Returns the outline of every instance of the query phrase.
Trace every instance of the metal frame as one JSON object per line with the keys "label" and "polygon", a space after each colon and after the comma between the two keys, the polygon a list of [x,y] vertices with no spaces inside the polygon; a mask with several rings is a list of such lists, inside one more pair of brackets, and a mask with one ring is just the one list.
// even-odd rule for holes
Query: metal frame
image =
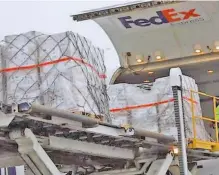
{"label": "metal frame", "polygon": [[[197,92],[193,90],[190,91],[191,101],[191,106],[192,118],[193,136],[194,134],[193,138],[190,138],[188,147],[192,149],[203,149],[213,151],[211,152],[219,151],[219,147],[218,132],[218,125],[219,121],[217,121],[216,116],[216,100],[219,100],[219,98],[214,96],[212,96],[202,92]],[[196,94],[207,97],[212,99],[213,105],[213,114],[214,119],[210,119],[210,117],[196,116],[195,113],[194,95],[194,94]],[[197,138],[196,125],[196,120],[199,119],[205,121],[214,122],[215,126],[215,135],[216,139],[215,141],[211,141],[201,140]]]}
{"label": "metal frame", "polygon": [[50,138],[49,136],[49,144],[51,149],[65,150],[65,151],[77,153],[85,153],[89,155],[98,156],[103,157],[120,159],[133,160],[135,157],[134,151],[133,151],[129,149],[113,147],[114,146],[109,146],[91,143],[68,139],[51,136]]}
{"label": "metal frame", "polygon": [[[40,166],[34,167],[32,160],[37,161],[32,157],[39,157],[40,164],[43,163],[42,158],[41,151],[37,151],[36,147],[32,146],[37,144],[39,148],[39,143],[36,144],[36,138],[44,150],[51,152],[49,155],[52,159],[53,157],[51,151],[60,151],[59,155],[64,153],[62,152],[70,152],[79,154],[83,154],[93,156],[102,156],[103,158],[107,158],[114,160],[118,159],[123,159],[127,161],[132,159],[137,161],[136,168],[138,169],[129,169],[132,170],[131,174],[136,174],[140,173],[146,168],[146,163],[144,167],[142,164],[149,160],[149,153],[146,153],[143,157],[143,152],[141,152],[139,158],[133,158],[129,155],[133,155],[132,148],[131,150],[124,148],[117,148],[104,145],[100,142],[99,144],[88,143],[85,141],[76,141],[69,138],[67,139],[60,136],[58,137],[50,136],[52,137],[34,136],[31,133],[29,137],[26,131],[22,135],[22,132],[15,132],[10,133],[11,138],[15,139],[19,145],[19,150],[26,164],[38,175],[38,169],[46,171],[45,168],[39,168]],[[36,117],[30,116],[16,116],[19,114],[16,114],[12,123],[18,121],[23,122],[27,119],[31,121],[34,120],[37,122],[44,122],[48,128],[48,124],[61,125],[64,129],[65,127],[70,128],[69,125],[63,126],[61,121],[56,123],[57,119],[55,120],[47,120]],[[155,154],[150,156],[153,156],[155,159],[158,152],[160,152],[158,148],[156,152],[156,146],[160,147],[163,151],[164,154],[168,152],[170,146],[165,147],[165,144],[160,144],[147,141],[143,141],[144,144],[147,144],[146,149],[150,152],[150,149],[147,148],[149,145],[153,145],[153,150],[155,150]],[[107,128],[108,128],[108,132],[115,131],[122,131],[122,129],[117,129],[104,126],[99,126],[98,128],[97,136],[101,136],[101,132]],[[77,130],[71,130],[74,132],[78,132],[78,129],[83,132],[85,131],[89,133],[94,133],[95,128],[85,129],[79,127],[80,125],[75,124],[73,128],[77,128]],[[122,137],[118,135],[117,136],[118,141],[123,139],[126,140],[131,140],[136,143],[140,140],[128,137]],[[14,156],[15,160],[20,160],[18,164],[24,163],[21,158],[19,158],[18,154],[14,153],[11,158],[11,162]],[[29,144],[32,142],[30,138],[35,138],[34,140],[35,144]],[[212,155],[212,159],[218,157],[217,155]],[[200,154],[198,159],[205,157]],[[95,150],[101,151],[101,155]],[[33,155],[32,152],[36,152]],[[30,154],[32,156],[27,156]],[[211,156],[209,154],[208,158]],[[118,171],[123,171],[122,169]],[[116,135],[116,132],[113,133]]]}
{"label": "metal frame", "polygon": [[[74,164],[73,160],[84,156],[92,158],[91,160],[95,162],[96,156],[98,159],[102,157],[103,164],[107,162],[117,164],[123,162],[135,160],[139,147],[143,147],[149,150],[153,147],[155,149],[159,152],[159,148],[164,149],[168,152],[172,144],[164,144],[135,138],[126,131],[125,128],[119,127],[113,127],[102,125],[100,125],[94,128],[83,128],[81,122],[74,122],[74,118],[70,119],[69,115],[75,115],[70,113],[63,113],[69,117],[63,119],[62,116],[54,117],[50,120],[46,120],[41,117],[42,112],[40,109],[38,114],[35,106],[34,110],[27,110],[28,115],[23,111],[19,112],[20,107],[12,104],[11,108],[7,106],[7,109],[11,109],[11,113],[5,114],[8,123],[10,123],[7,128],[5,125],[0,128],[5,128],[6,133],[10,132],[10,138],[15,141],[15,142],[5,139],[5,141],[13,145],[13,149],[12,150],[16,152],[16,143],[18,144],[19,148],[20,158],[16,153],[12,156],[19,162],[12,162],[12,165],[19,165],[23,163],[27,164],[30,169],[37,175],[42,173],[45,174],[52,174],[57,175],[57,172],[51,172],[58,170],[54,166],[56,167],[54,163],[63,164],[60,160],[67,158],[69,161],[70,154],[74,154],[75,158],[70,161]],[[55,133],[49,133],[55,135],[49,137],[41,135],[44,133],[39,132],[39,125],[42,131],[45,127],[49,131],[55,129]],[[162,135],[155,135],[146,132],[147,136],[156,137],[160,140],[162,140]],[[92,138],[100,138],[97,144],[91,141]],[[140,135],[145,134],[144,130],[137,130]],[[137,160],[141,163],[146,157],[142,157]],[[75,135],[82,134],[82,135],[78,137],[78,140],[74,140]],[[23,124],[33,130],[22,128]],[[59,114],[63,111],[57,110],[58,114]],[[34,111],[34,116],[30,115]],[[4,130],[1,135],[5,135]],[[118,146],[109,146],[113,144]],[[49,151],[49,154],[48,154],[44,151]],[[64,161],[68,164],[71,162]],[[12,129],[16,126],[16,130]],[[13,157],[9,160],[13,161]],[[157,155],[150,155],[153,157]],[[36,135],[37,132],[40,135]],[[67,136],[69,138],[63,138]],[[141,172],[139,169],[137,172]]]}
{"label": "metal frame", "polygon": [[139,175],[143,174],[152,175],[166,175],[166,173],[171,165],[173,161],[174,156],[172,153],[168,153],[164,159],[158,159],[156,160],[155,158],[151,159],[145,159],[145,161],[141,162],[138,163],[143,165],[139,165],[138,168],[132,169],[126,169],[120,170],[108,171],[97,173],[92,173],[92,175],[113,175],[117,174],[122,175]]}
{"label": "metal frame", "polygon": [[60,171],[59,171],[50,158],[38,142],[38,140],[30,129],[26,129],[23,131],[19,130],[15,130],[11,132],[10,133],[10,137],[13,141],[14,139],[18,145],[18,150],[21,155],[21,156],[23,159],[27,164],[35,175],[42,175],[40,174],[47,175],[61,175]]}
{"label": "metal frame", "polygon": [[33,113],[31,112],[38,113],[42,113],[51,116],[55,116],[69,120],[74,120],[72,121],[80,122],[87,127],[91,128],[96,127],[99,125],[105,126],[107,127],[116,129],[121,130],[121,129],[125,130],[125,133],[122,135],[132,135],[140,137],[146,137],[153,138],[163,143],[173,143],[175,142],[175,138],[174,137],[158,133],[152,132],[147,131],[140,128],[135,128],[129,127],[127,128],[123,126],[111,125],[113,124],[106,123],[98,120],[73,113],[64,110],[60,110],[56,109],[41,105],[32,104],[29,109],[26,110],[27,113]]}
{"label": "metal frame", "polygon": [[83,12],[79,14],[72,15],[73,20],[77,21],[81,21],[98,18],[102,17],[109,16],[121,13],[133,11],[148,8],[150,8],[163,5],[176,3],[183,2],[181,1],[174,0],[172,1],[151,1],[147,2],[143,1],[133,2],[128,4],[108,7],[101,9],[99,9]]}
{"label": "metal frame", "polygon": [[187,145],[186,144],[185,130],[184,123],[184,118],[183,107],[182,100],[183,102],[182,95],[182,87],[181,89],[182,84],[181,80],[182,73],[180,68],[174,68],[170,70],[170,83],[172,87],[173,96],[174,100],[174,107],[175,121],[177,129],[178,135],[178,143],[177,145],[179,150],[179,154],[178,158],[179,160],[179,164],[180,174],[187,175],[188,175],[187,151],[186,150]]}
{"label": "metal frame", "polygon": [[97,173],[92,173],[92,175],[117,175],[115,174],[124,175],[137,175],[144,174],[146,170],[150,164],[153,160],[154,159],[150,160],[152,159],[148,159],[142,166],[138,168],[126,169],[118,170],[108,171]]}
{"label": "metal frame", "polygon": [[165,175],[172,163],[174,158],[174,155],[172,153],[168,153],[170,154],[167,154],[166,158],[164,159],[157,160],[153,162],[150,168],[147,173],[147,175]]}

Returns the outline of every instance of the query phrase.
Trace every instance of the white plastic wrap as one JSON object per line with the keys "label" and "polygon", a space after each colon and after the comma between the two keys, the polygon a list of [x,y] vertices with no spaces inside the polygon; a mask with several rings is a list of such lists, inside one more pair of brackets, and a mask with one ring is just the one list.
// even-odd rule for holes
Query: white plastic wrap
{"label": "white plastic wrap", "polygon": [[[157,118],[156,111],[156,106],[152,105],[158,100],[156,98],[157,96],[155,92],[150,91],[146,90],[141,86],[137,85],[125,84],[117,84],[115,85],[110,85],[108,91],[110,102],[111,115],[113,124],[121,125],[122,124],[129,124],[135,127],[143,128],[148,130],[151,131],[158,132]],[[153,104],[148,106],[144,106],[144,104]],[[113,109],[122,109],[117,111],[113,111]]]}
{"label": "white plastic wrap", "polygon": [[[32,102],[44,104],[53,107],[71,110],[85,112],[98,115],[104,115],[108,120],[109,116],[108,99],[106,90],[105,77],[106,70],[104,64],[104,55],[102,50],[92,45],[90,41],[80,35],[70,32],[66,32],[53,35],[47,35],[37,32],[29,32],[24,34],[9,36],[5,37],[5,42],[2,46],[2,62],[1,66],[4,70],[8,68],[16,67],[16,70],[2,71],[5,76],[0,78],[7,82],[0,90],[2,92],[7,89],[3,94],[7,97],[4,98],[1,94],[0,100],[9,103]],[[24,66],[30,66],[35,64],[35,67],[29,67],[24,70]],[[22,69],[17,69],[22,66]]]}
{"label": "white plastic wrap", "polygon": [[[158,91],[158,101],[165,101],[170,100],[170,101],[170,102],[158,105],[158,113],[159,123],[158,123],[161,133],[169,135],[173,135],[177,140],[177,129],[175,125],[174,103],[172,102],[171,101],[171,99],[173,99],[172,91],[172,87],[170,85],[169,77],[164,77],[166,78],[162,78],[156,79],[156,80],[153,85],[153,89]],[[192,116],[192,112],[191,107],[192,103],[191,98],[191,90],[198,92],[198,88],[195,82],[195,80],[190,77],[182,75],[183,100],[183,104],[185,123],[186,137],[189,138],[193,138]],[[197,138],[204,140],[209,140],[209,137],[205,129],[205,128],[204,124],[202,120],[196,119]],[[194,105],[194,110],[195,116],[202,116],[202,112],[201,109],[199,95],[194,93],[193,97]]]}
{"label": "white plastic wrap", "polygon": [[[170,135],[174,136],[177,141],[177,130],[175,122],[174,106],[172,88],[170,84],[170,77],[158,78],[154,83],[151,90],[145,90],[144,88],[140,88],[140,85],[126,84],[122,84],[110,85],[108,92],[110,99],[110,104],[111,114],[112,120],[114,124],[130,124],[136,127],[143,128],[149,131],[158,132],[163,134]],[[191,90],[198,91],[198,88],[196,84],[194,79],[183,75],[182,77],[183,97],[183,105],[185,121],[186,138],[193,138],[192,116],[191,103]],[[202,120],[197,119],[196,124],[197,138],[204,140],[209,140],[209,136],[206,131],[204,124]],[[199,95],[195,93],[193,97],[194,105],[194,110],[195,116],[202,116]],[[120,109],[118,108],[125,109],[116,111],[113,109]]]}
{"label": "white plastic wrap", "polygon": [[[33,100],[37,96],[39,95],[39,87],[37,75],[37,69],[27,69],[25,70],[18,70],[14,71],[4,72],[6,80],[5,79],[6,83],[2,85],[5,86],[5,92],[3,92],[6,97],[5,98],[6,102],[10,103],[13,102],[21,102],[21,98],[24,101],[28,100],[29,101]],[[29,43],[30,39],[34,40],[34,35],[30,32],[25,35],[17,36],[19,35],[6,36],[5,39],[6,44],[4,46],[3,44],[2,53],[2,63],[1,65],[2,69],[7,68],[11,68],[23,66],[28,65],[33,65],[37,64],[37,61],[36,56],[34,53],[35,48],[35,44],[34,42],[30,42]],[[28,94],[24,93],[28,88]],[[2,101],[2,96],[1,99]]]}

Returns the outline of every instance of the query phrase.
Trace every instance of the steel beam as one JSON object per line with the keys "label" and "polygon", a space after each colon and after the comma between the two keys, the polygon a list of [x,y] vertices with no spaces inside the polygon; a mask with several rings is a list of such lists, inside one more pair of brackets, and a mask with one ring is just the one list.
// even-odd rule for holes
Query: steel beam
{"label": "steel beam", "polygon": [[[31,106],[31,110],[27,112],[32,113],[30,112],[43,113],[52,116],[56,116],[61,118],[68,119],[73,121],[80,122],[88,126],[92,127],[96,127],[100,125],[102,125],[109,129],[110,128],[116,130],[121,133],[121,129],[123,129],[119,126],[113,125],[96,120],[82,115],[78,115],[67,111],[66,110],[62,110],[56,109],[49,107],[41,105],[32,104]],[[175,140],[172,136],[168,136],[161,134],[153,132],[149,132],[149,131],[138,128],[134,128],[134,135],[138,136],[142,136],[152,138],[154,138],[161,142],[175,142]],[[103,129],[102,130],[103,132]]]}
{"label": "steel beam", "polygon": [[29,112],[37,113],[41,113],[46,114],[51,116],[55,116],[66,119],[72,120],[78,122],[80,122],[87,125],[91,127],[98,125],[98,120],[93,119],[86,116],[75,114],[68,111],[64,110],[57,109],[42,105],[32,104],[31,106],[31,110]]}
{"label": "steel beam", "polygon": [[121,128],[122,129],[116,129],[111,127],[99,125],[100,126],[98,126],[94,128],[88,128],[85,130],[92,132],[98,133],[102,135],[117,136],[119,136],[126,135],[125,130]]}
{"label": "steel beam", "polygon": [[170,85],[172,86],[172,90],[174,99],[174,108],[175,120],[175,124],[177,128],[178,136],[178,146],[177,144],[179,151],[179,161],[180,175],[188,175],[188,169],[187,156],[187,152],[186,147],[187,147],[184,122],[184,117],[182,95],[182,88],[181,90],[182,82],[181,83],[182,79],[181,80],[182,73],[180,68],[172,68],[170,71]]}
{"label": "steel beam", "polygon": [[120,148],[109,146],[102,145],[80,141],[62,138],[58,137],[50,136],[49,139],[49,147],[50,149],[59,150],[77,153],[84,153],[84,154],[96,156],[108,158],[122,159],[133,160],[135,156],[133,151],[129,149]]}
{"label": "steel beam", "polygon": [[90,10],[88,11],[82,12],[78,14],[72,15],[70,16],[76,21],[82,21],[87,20],[109,16],[116,14],[117,15],[120,13],[128,12],[145,9],[149,8],[154,7],[165,4],[165,5],[168,4],[178,3],[182,1],[150,1],[146,2],[142,1],[136,1],[134,2],[124,3],[119,5],[115,5],[103,8]]}
{"label": "steel beam", "polygon": [[153,162],[147,173],[147,175],[166,175],[166,173],[170,166],[173,160],[173,156],[174,157],[170,152],[169,155],[168,153],[165,159],[159,159]]}
{"label": "steel beam", "polygon": [[141,167],[140,169],[136,168],[124,169],[120,170],[116,170],[101,172],[93,173],[90,175],[119,175],[117,174],[122,175],[138,175],[145,174],[146,170],[150,164],[154,159],[147,159]]}
{"label": "steel beam", "polygon": [[25,162],[36,175],[43,175],[41,174],[48,175],[60,175],[60,173],[59,171],[47,154],[38,142],[37,138],[35,136],[30,129],[25,129],[24,131],[16,130],[11,132],[10,134],[10,138],[16,141],[18,145],[18,150]]}
{"label": "steel beam", "polygon": [[170,136],[166,135],[153,132],[148,131],[144,129],[136,128],[134,128],[135,135],[139,136],[143,136],[151,138],[154,138],[161,142],[168,142],[172,143],[176,141],[174,137],[172,136]]}

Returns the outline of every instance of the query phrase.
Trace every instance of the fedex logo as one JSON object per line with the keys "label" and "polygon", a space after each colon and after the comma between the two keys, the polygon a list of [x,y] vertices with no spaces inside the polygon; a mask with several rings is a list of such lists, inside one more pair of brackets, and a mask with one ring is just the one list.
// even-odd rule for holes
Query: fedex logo
{"label": "fedex logo", "polygon": [[150,24],[159,25],[166,23],[178,22],[180,21],[187,20],[191,18],[197,17],[201,16],[199,14],[195,12],[195,9],[191,9],[187,11],[176,12],[175,9],[171,8],[172,9],[168,9],[156,12],[157,16],[154,16],[149,19],[142,18],[134,20],[133,20],[131,16],[127,16],[118,18],[125,28],[132,28],[132,26],[133,24],[141,27],[146,27],[152,25]]}

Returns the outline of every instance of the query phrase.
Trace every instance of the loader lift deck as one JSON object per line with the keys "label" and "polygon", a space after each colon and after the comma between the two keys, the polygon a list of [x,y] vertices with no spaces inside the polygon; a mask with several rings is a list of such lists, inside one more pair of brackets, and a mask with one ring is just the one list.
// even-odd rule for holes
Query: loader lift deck
{"label": "loader lift deck", "polygon": [[[26,165],[30,171],[28,174],[45,175],[57,175],[62,173],[76,172],[79,174],[105,175],[110,174],[130,174],[165,175],[169,173],[177,175],[181,172],[180,167],[189,170],[183,173],[195,175],[196,166],[196,162],[200,160],[215,159],[219,157],[218,153],[207,150],[196,150],[184,147],[186,149],[183,156],[183,146],[171,136],[150,132],[137,128],[115,126],[95,119],[65,111],[34,104],[23,103],[16,105],[17,104],[9,105],[1,104],[1,120],[0,124],[1,132],[0,146],[4,156],[9,152],[9,156],[0,158],[0,167]],[[180,162],[185,155],[187,159],[186,166],[180,166]],[[46,114],[52,116],[50,120],[44,118]],[[172,73],[172,79],[180,78]],[[175,93],[177,99],[180,93]],[[181,136],[183,131],[179,130]],[[174,110],[180,110],[180,107]]]}
{"label": "loader lift deck", "polygon": [[[101,168],[92,174],[105,174],[101,171],[107,170],[106,174],[117,174],[123,173],[128,174],[129,171],[138,174],[150,166],[153,169],[149,169],[152,173],[151,175],[155,174],[154,170],[160,170],[157,174],[161,175],[164,168],[167,172],[172,163],[175,167],[177,164],[177,155],[174,155],[172,147],[176,143],[159,143],[140,139],[129,136],[126,136],[124,129],[112,128],[105,126],[99,126],[99,132],[98,129],[94,133],[94,128],[88,130],[76,125],[71,125],[70,120],[67,124],[43,119],[40,117],[28,115],[20,115],[14,112],[14,117],[8,128],[4,128],[1,133],[5,137],[1,137],[1,146],[4,146],[4,152],[10,152],[12,159],[5,162],[1,161],[0,166],[16,166],[26,164],[34,174],[56,175],[63,166],[69,166],[68,171],[70,171],[72,164],[83,167],[88,167],[88,172],[92,170],[91,165],[97,165]],[[187,149],[188,160],[192,165],[194,161],[216,158],[219,158],[219,154],[214,153],[207,151],[194,151],[191,149]],[[136,168],[128,168],[127,162],[131,162],[135,163]],[[114,135],[106,134],[107,132],[112,133],[114,130],[118,135]],[[138,152],[140,147],[145,150]],[[128,169],[123,169],[125,164]],[[101,132],[105,129],[105,133]],[[114,170],[118,168],[118,172]],[[79,167],[79,172],[82,171]]]}

